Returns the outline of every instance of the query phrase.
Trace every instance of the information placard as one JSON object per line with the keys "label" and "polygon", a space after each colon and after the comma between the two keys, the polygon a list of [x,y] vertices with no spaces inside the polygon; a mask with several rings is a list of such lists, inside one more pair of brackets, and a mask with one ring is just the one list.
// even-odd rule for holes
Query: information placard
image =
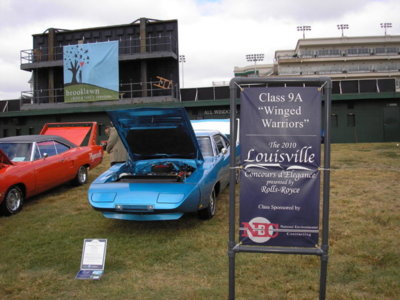
{"label": "information placard", "polygon": [[246,88],[241,94],[241,125],[240,130],[241,160],[242,168],[240,176],[240,243],[246,245],[284,246],[293,247],[314,247],[318,243],[319,221],[320,175],[319,173],[321,140],[321,94],[317,87],[272,87],[268,88]]}
{"label": "information placard", "polygon": [[76,279],[99,279],[103,275],[105,262],[107,243],[107,239],[85,239],[84,241],[81,262],[80,270],[76,276]]}

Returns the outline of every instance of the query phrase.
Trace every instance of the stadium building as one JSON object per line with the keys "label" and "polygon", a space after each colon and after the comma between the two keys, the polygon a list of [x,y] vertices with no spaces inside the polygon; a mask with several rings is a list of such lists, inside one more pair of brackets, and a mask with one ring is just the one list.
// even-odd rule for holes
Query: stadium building
{"label": "stadium building", "polygon": [[332,142],[377,142],[400,141],[400,36],[384,36],[327,38],[299,39],[294,50],[279,50],[275,52],[275,62],[270,65],[251,65],[243,67],[234,67],[235,76],[275,76],[288,78],[293,77],[312,77],[327,76],[331,78],[333,83],[332,96]]}
{"label": "stadium building", "polygon": [[[143,106],[184,106],[192,119],[229,118],[229,88],[226,84],[200,88],[180,88],[178,29],[177,19],[165,21],[141,18],[129,24],[73,30],[49,28],[43,34],[33,34],[33,47],[20,53],[20,68],[31,73],[31,91],[21,91],[21,99],[0,101],[0,137],[28,134],[37,134],[45,122],[98,121],[100,139],[104,139],[104,126],[110,122],[105,111]],[[235,67],[234,76],[247,76],[308,77],[329,76],[333,79],[332,128],[332,142],[383,142],[400,140],[400,36],[386,36],[300,39],[294,50],[277,50],[273,63]],[[102,84],[100,74],[109,75],[96,63],[97,47],[117,44],[114,65],[118,68],[115,85],[98,88],[97,83]],[[90,76],[85,73],[90,67],[94,70]],[[238,111],[241,103],[237,98]]]}

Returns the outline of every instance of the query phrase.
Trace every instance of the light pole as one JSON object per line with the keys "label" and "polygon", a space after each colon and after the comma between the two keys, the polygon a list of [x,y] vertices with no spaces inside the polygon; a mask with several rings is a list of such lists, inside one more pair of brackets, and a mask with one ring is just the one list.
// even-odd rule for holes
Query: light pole
{"label": "light pole", "polygon": [[297,26],[297,31],[302,31],[303,33],[303,39],[305,39],[305,31],[311,31],[311,26],[303,25],[301,26]]}
{"label": "light pole", "polygon": [[182,75],[181,79],[182,85],[182,89],[184,86],[184,69],[183,65],[186,61],[185,55],[179,55],[179,63],[183,64],[182,65]]}
{"label": "light pole", "polygon": [[380,27],[383,28],[384,28],[384,34],[386,37],[387,33],[387,28],[391,28],[392,27],[392,23],[380,23]]}
{"label": "light pole", "polygon": [[256,76],[256,65],[257,61],[263,61],[264,59],[264,54],[247,54],[246,56],[246,60],[249,62],[254,62],[254,76]]}
{"label": "light pole", "polygon": [[345,30],[349,29],[349,25],[347,24],[338,24],[337,26],[338,30],[341,30],[342,36],[343,38],[344,36],[344,30],[347,29]]}

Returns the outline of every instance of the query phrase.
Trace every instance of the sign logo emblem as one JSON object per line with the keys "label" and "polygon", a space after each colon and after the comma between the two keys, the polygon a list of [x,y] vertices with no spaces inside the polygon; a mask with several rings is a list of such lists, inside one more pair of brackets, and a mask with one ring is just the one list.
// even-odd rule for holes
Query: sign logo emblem
{"label": "sign logo emblem", "polygon": [[275,229],[279,229],[279,224],[271,223],[268,219],[261,217],[256,217],[248,222],[242,222],[243,228],[241,228],[243,232],[241,237],[249,237],[253,242],[258,243],[264,243],[271,239],[271,238],[275,238],[278,234],[278,232],[275,232]]}

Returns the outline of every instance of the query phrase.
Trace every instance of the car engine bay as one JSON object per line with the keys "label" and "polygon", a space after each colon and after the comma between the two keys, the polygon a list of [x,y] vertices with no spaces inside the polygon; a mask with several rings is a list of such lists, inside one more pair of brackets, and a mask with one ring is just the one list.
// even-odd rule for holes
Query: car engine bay
{"label": "car engine bay", "polygon": [[126,182],[130,183],[139,182],[184,182],[187,177],[191,176],[195,169],[195,168],[185,163],[174,161],[157,161],[159,162],[136,165],[134,168],[134,172],[125,172],[121,173],[118,177],[118,182]]}

